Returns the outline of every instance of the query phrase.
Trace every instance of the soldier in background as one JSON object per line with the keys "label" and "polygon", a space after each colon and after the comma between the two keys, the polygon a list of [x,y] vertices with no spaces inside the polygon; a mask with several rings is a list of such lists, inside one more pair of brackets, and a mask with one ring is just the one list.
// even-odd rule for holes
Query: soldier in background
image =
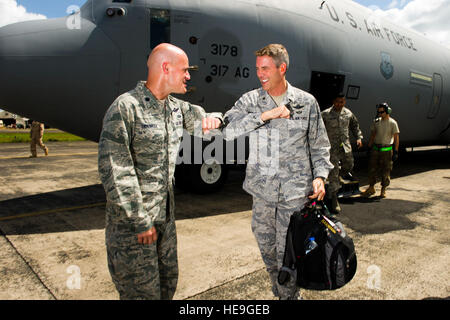
{"label": "soldier in background", "polygon": [[285,77],[289,64],[289,57],[286,48],[279,44],[271,44],[255,52],[256,53],[256,71],[262,87],[244,94],[224,116],[224,121],[227,126],[223,131],[226,141],[250,132],[250,149],[243,189],[253,196],[252,229],[271,280],[273,294],[281,299],[296,299],[300,296],[295,277],[291,277],[285,285],[278,284],[278,274],[283,262],[287,230],[291,215],[302,208],[309,198],[322,200],[325,194],[324,180],[332,168],[329,158],[329,143],[316,99],[310,94],[292,86],[287,82]]}
{"label": "soldier in background", "polygon": [[176,160],[184,127],[193,134],[195,123],[200,122],[204,131],[217,128],[221,125],[221,113],[207,118],[203,108],[172,97],[171,93],[186,94],[186,81],[190,80],[188,57],[183,50],[170,44],[164,43],[154,48],[148,60],[148,76],[147,81],[138,82],[136,88],[118,97],[106,112],[99,143],[99,173],[107,196],[105,237],[106,241],[108,265],[112,279],[122,299],[172,299],[175,292],[178,278],[178,271],[173,180]]}
{"label": "soldier in background", "polygon": [[36,145],[37,145],[41,148],[42,148],[46,157],[48,154],[48,147],[46,147],[42,140],[44,132],[44,124],[39,122],[35,120],[31,120],[30,139],[31,137],[30,145],[31,153],[30,158],[34,158],[37,157]]}
{"label": "soldier in background", "polygon": [[364,197],[369,197],[375,193],[375,185],[377,180],[377,176],[380,176],[382,189],[381,187],[380,198],[386,198],[386,189],[390,183],[390,173],[393,166],[393,161],[398,160],[399,140],[399,128],[397,122],[390,116],[392,110],[387,103],[382,103],[377,105],[377,117],[371,125],[371,134],[368,145],[371,150],[369,161],[369,187],[360,195]]}
{"label": "soldier in background", "polygon": [[345,94],[339,93],[333,101],[333,106],[321,112],[331,146],[330,155],[330,160],[334,167],[328,177],[329,182],[328,191],[328,196],[331,200],[331,211],[335,213],[340,213],[341,209],[337,197],[337,192],[340,188],[340,176],[346,179],[353,180],[351,173],[354,163],[349,134],[350,130],[356,139],[357,147],[361,149],[363,136],[356,117],[349,109],[345,107],[346,103]]}

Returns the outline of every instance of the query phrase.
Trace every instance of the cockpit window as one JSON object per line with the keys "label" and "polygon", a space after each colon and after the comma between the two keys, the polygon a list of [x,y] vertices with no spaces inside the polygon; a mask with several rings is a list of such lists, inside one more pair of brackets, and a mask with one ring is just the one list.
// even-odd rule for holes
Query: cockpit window
{"label": "cockpit window", "polygon": [[150,34],[151,50],[159,44],[164,42],[169,43],[170,41],[170,10],[160,9],[150,9],[151,21],[150,30]]}

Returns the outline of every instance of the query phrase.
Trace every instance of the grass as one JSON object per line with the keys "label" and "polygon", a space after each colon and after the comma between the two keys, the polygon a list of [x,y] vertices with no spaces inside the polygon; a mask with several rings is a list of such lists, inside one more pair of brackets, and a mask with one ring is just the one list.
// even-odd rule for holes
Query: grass
{"label": "grass", "polygon": [[[43,142],[52,141],[83,141],[87,139],[68,133],[64,132],[49,132],[45,131],[43,137]],[[6,133],[2,132],[0,135],[0,143],[11,143],[30,142],[30,136],[29,132],[14,132]]]}

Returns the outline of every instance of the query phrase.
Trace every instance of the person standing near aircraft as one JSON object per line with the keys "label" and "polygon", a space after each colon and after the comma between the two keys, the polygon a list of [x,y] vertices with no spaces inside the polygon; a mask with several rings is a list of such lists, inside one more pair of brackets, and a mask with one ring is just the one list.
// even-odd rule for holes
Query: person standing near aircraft
{"label": "person standing near aircraft", "polygon": [[30,139],[31,137],[30,145],[31,153],[30,158],[34,158],[37,157],[36,145],[38,145],[44,152],[46,157],[48,154],[48,148],[43,142],[42,137],[43,139],[44,129],[44,124],[39,122],[35,120],[32,120],[30,132]]}
{"label": "person standing near aircraft", "polygon": [[381,187],[380,197],[385,198],[386,196],[386,189],[390,183],[390,173],[393,166],[393,161],[398,160],[399,140],[399,128],[397,123],[390,115],[392,110],[386,102],[377,105],[377,117],[371,125],[371,134],[368,145],[371,150],[369,162],[369,187],[360,195],[364,197],[369,197],[374,194],[377,175],[381,176]]}
{"label": "person standing near aircraft", "polygon": [[113,281],[122,299],[172,299],[175,292],[178,278],[177,245],[174,212],[174,201],[173,180],[176,160],[184,127],[192,134],[195,126],[200,122],[204,133],[221,125],[221,113],[206,114],[202,107],[171,97],[171,93],[186,94],[186,82],[190,79],[188,57],[182,49],[167,43],[162,43],[154,48],[148,59],[148,81],[140,81],[134,89],[118,97],[106,111],[99,143],[99,154],[98,159],[99,173],[107,196],[105,237],[109,270]]}
{"label": "person standing near aircraft", "polygon": [[225,139],[230,140],[244,134],[250,133],[250,150],[243,187],[253,198],[252,230],[256,239],[264,262],[271,279],[273,294],[281,299],[295,299],[299,297],[299,291],[293,276],[286,285],[280,285],[277,280],[279,271],[282,265],[286,241],[286,235],[291,216],[294,211],[302,209],[308,198],[322,200],[325,195],[324,182],[333,166],[329,160],[330,146],[317,101],[312,95],[290,85],[286,79],[286,72],[289,66],[289,57],[286,48],[279,44],[270,44],[256,52],[256,72],[261,84],[261,88],[245,93],[224,116],[225,129],[223,131]]}
{"label": "person standing near aircraft", "polygon": [[349,109],[345,107],[346,103],[345,95],[340,93],[334,98],[332,107],[325,110],[321,113],[327,132],[328,137],[331,145],[330,156],[330,160],[334,167],[328,177],[329,183],[328,192],[328,196],[331,200],[331,211],[335,213],[340,213],[341,209],[337,197],[337,192],[340,188],[340,180],[339,176],[353,180],[351,174],[354,164],[354,162],[350,140],[349,131],[356,137],[357,148],[361,148],[363,136],[356,117]]}

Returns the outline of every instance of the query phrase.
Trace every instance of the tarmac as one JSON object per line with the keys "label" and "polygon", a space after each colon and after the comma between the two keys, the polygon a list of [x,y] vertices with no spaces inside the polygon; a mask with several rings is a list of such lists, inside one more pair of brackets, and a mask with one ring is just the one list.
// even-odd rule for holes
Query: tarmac
{"label": "tarmac", "polygon": [[[105,194],[97,173],[97,144],[89,141],[74,142],[47,142],[51,154],[46,157],[38,149],[39,158],[29,158],[29,145],[25,143],[1,144],[0,151],[0,300],[117,300],[118,296],[108,272],[104,237],[105,217]],[[352,281],[342,288],[332,291],[318,291],[300,290],[304,300],[393,300],[450,299],[450,293],[450,192],[450,149],[416,148],[414,152],[402,153],[393,170],[391,183],[385,200],[376,196],[366,199],[356,196],[341,200],[342,213],[338,217],[355,243],[358,262],[357,272]],[[241,189],[245,173],[241,170],[232,168],[227,182],[221,190],[213,194],[199,195],[176,189],[176,223],[178,238],[179,278],[175,300],[273,300],[271,286],[250,227],[252,198]],[[360,178],[361,190],[367,186],[367,158],[361,153],[355,153],[355,175]],[[377,184],[377,195],[381,187]]]}

